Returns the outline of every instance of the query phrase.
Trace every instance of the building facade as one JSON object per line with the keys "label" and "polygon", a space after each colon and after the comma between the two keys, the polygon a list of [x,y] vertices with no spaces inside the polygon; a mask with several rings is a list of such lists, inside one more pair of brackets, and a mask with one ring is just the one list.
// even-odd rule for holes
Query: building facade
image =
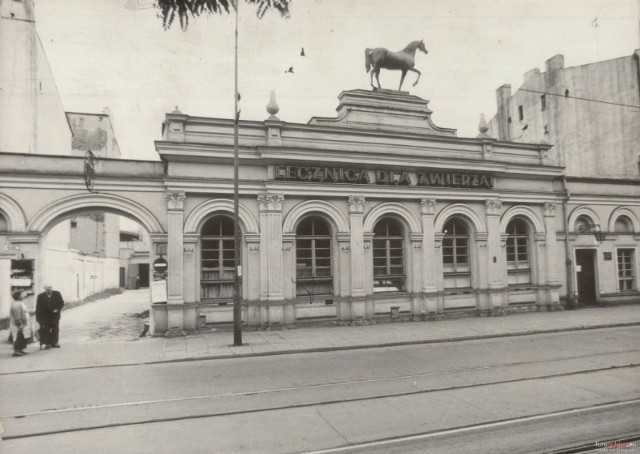
{"label": "building facade", "polygon": [[[557,233],[562,231],[563,169],[548,156],[552,145],[496,141],[483,130],[477,138],[458,138],[455,131],[433,125],[428,102],[405,92],[352,90],[341,93],[337,118],[313,118],[306,124],[285,123],[276,118],[277,107],[270,105],[271,116],[263,122],[242,121],[239,125],[239,169],[243,320],[248,327],[271,327],[321,321],[367,323],[382,318],[397,317],[425,320],[458,313],[499,315],[518,310],[559,310],[562,269]],[[168,197],[168,303],[153,305],[154,333],[176,329],[191,329],[232,321],[233,251],[233,121],[189,116],[176,111],[166,115],[162,140],[155,145],[165,165]]]}
{"label": "building facade", "polygon": [[[557,55],[547,60],[545,73],[533,68],[525,74],[523,85],[512,94],[509,84],[497,89],[497,114],[490,122],[490,133],[499,139],[520,142],[542,141],[553,144],[552,157],[565,171],[564,185],[566,194],[561,206],[567,224],[558,232],[563,245],[557,249],[565,274],[561,294],[570,306],[625,302],[640,302],[638,279],[640,227],[640,93],[640,49],[631,55],[576,67],[565,67],[563,55]],[[601,240],[594,240],[595,233]]]}
{"label": "building facade", "polygon": [[[31,0],[0,2],[0,148],[1,153],[12,153],[17,156],[34,154],[51,156],[68,155],[83,156],[89,148],[99,157],[119,158],[120,154],[108,110],[100,114],[66,113],[36,27],[35,3]],[[40,283],[49,282],[62,292],[67,301],[79,300],[109,288],[118,287],[119,256],[119,217],[113,214],[93,213],[89,216],[76,214],[62,219],[45,234],[46,240],[39,259],[29,258],[24,249],[10,242],[11,227],[8,214],[0,211],[0,319],[8,316],[12,291],[20,289],[28,292],[27,305],[33,309],[35,305],[35,294],[43,289],[36,285],[35,275],[39,276]],[[36,197],[37,192],[32,185],[22,189]],[[4,195],[8,186],[1,185],[0,198]],[[45,167],[34,170],[45,173],[49,170]]]}
{"label": "building facade", "polygon": [[[433,125],[428,102],[404,92],[352,90],[341,93],[336,118],[313,117],[306,125],[279,121],[275,103],[270,103],[266,121],[239,121],[239,225],[241,232],[242,323],[249,329],[264,329],[309,323],[371,323],[388,319],[429,320],[460,315],[496,316],[524,310],[556,310],[574,304],[638,302],[638,262],[640,185],[630,179],[568,177],[551,144],[499,140],[491,137],[485,124],[476,138],[459,138],[454,130]],[[0,153],[0,225],[6,253],[35,263],[34,280],[41,286],[46,262],[43,239],[57,223],[81,212],[101,211],[126,216],[137,221],[148,233],[150,263],[161,257],[168,263],[166,281],[150,282],[152,334],[171,335],[194,329],[229,324],[233,319],[234,237],[233,174],[234,120],[186,116],[177,110],[166,115],[162,140],[155,143],[162,162],[133,161],[105,158],[99,159],[93,193],[84,188],[83,157]],[[161,285],[167,290],[161,295],[154,293]]]}

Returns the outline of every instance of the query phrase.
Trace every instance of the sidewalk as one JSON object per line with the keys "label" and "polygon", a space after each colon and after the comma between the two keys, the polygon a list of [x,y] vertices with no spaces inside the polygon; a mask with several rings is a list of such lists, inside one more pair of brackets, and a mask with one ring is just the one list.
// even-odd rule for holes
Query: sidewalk
{"label": "sidewalk", "polygon": [[[174,338],[143,338],[91,340],[70,336],[65,339],[65,332],[60,333],[62,348],[38,351],[37,345],[30,345],[27,350],[31,354],[18,358],[11,358],[11,344],[4,343],[5,347],[0,356],[0,374],[139,364],[148,364],[160,362],[266,355],[347,349],[369,348],[385,346],[452,341],[608,327],[640,325],[640,305],[582,309],[574,311],[527,313],[510,315],[502,317],[476,317],[426,322],[392,322],[361,326],[335,326],[309,327],[271,331],[244,331],[243,336],[243,346],[233,347],[233,333],[229,331],[196,333]],[[7,333],[4,329],[0,334],[3,343]]]}

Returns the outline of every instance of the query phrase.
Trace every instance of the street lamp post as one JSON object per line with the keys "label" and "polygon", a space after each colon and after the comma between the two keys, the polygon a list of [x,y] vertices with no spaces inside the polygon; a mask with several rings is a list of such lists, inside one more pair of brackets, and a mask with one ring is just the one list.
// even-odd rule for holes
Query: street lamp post
{"label": "street lamp post", "polygon": [[235,0],[235,50],[234,73],[235,82],[234,99],[234,266],[235,270],[234,277],[233,304],[234,340],[234,346],[238,346],[242,345],[242,327],[241,304],[240,287],[241,265],[240,256],[241,252],[240,241],[239,212],[239,154],[238,150],[239,134],[238,125],[239,121],[238,100],[238,30],[239,0]]}

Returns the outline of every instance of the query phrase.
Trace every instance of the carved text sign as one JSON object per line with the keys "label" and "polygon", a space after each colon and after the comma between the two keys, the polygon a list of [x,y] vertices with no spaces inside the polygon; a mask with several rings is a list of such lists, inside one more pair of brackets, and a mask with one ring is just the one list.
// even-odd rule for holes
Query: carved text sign
{"label": "carved text sign", "polygon": [[275,180],[302,181],[326,183],[342,183],[388,185],[448,187],[469,188],[480,188],[491,189],[494,184],[493,178],[490,174],[464,172],[445,170],[432,170],[428,169],[413,171],[391,170],[372,170],[354,167],[299,166],[275,166]]}

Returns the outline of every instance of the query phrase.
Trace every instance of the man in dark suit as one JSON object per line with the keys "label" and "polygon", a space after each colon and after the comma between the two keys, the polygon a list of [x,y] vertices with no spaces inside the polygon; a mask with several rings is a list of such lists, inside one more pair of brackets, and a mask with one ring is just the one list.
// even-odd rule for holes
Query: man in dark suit
{"label": "man in dark suit", "polygon": [[60,292],[53,290],[51,285],[48,284],[44,286],[45,292],[41,293],[37,296],[36,309],[36,319],[41,328],[40,341],[40,346],[45,345],[45,350],[51,347],[60,348],[59,341],[59,325],[60,317],[64,302]]}

